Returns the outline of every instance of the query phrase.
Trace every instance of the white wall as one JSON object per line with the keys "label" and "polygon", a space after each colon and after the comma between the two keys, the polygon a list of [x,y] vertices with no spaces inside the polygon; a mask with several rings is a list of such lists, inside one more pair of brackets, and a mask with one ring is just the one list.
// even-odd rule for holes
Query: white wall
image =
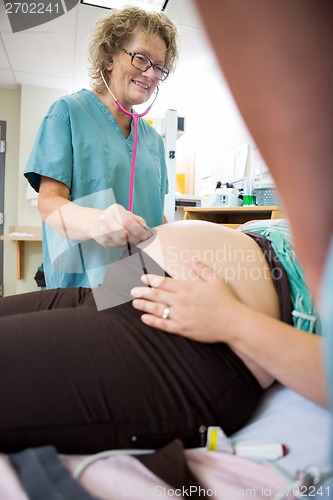
{"label": "white wall", "polygon": [[26,199],[27,182],[23,174],[30,153],[37,133],[40,125],[51,104],[65,93],[63,90],[33,87],[31,86],[22,86],[21,91],[20,128],[19,163],[18,190],[18,225],[36,226],[41,224],[40,216],[37,207],[32,205],[30,201]]}
{"label": "white wall", "polygon": [[153,118],[160,116],[168,109],[176,109],[179,116],[186,116],[186,132],[182,138],[177,141],[177,172],[186,173],[187,180],[186,185],[188,194],[200,194],[205,184],[202,179],[208,177],[209,186],[213,189],[218,179],[224,182],[233,180],[233,171],[235,156],[239,147],[245,144],[252,144],[253,142],[248,130],[240,114],[217,62],[213,59],[209,61],[203,69],[197,72],[195,62],[188,66],[179,68],[162,87],[157,100],[148,116]]}
{"label": "white wall", "polygon": [[[18,190],[17,225],[22,226],[41,226],[41,218],[37,207],[32,205],[30,201],[26,199],[27,182],[23,174],[31,150],[37,133],[42,120],[53,102],[64,94],[63,90],[34,87],[32,86],[22,86],[21,91],[20,132],[19,157]],[[16,294],[38,289],[34,277],[38,267],[42,262],[42,248],[41,243],[31,243],[25,244],[25,275],[23,279],[16,281]]]}
{"label": "white wall", "polygon": [[[0,120],[6,121],[6,138],[7,142],[6,146],[5,165],[5,191],[4,206],[5,220],[4,233],[8,232],[8,227],[16,224],[17,216],[17,200],[18,196],[17,192],[19,152],[20,112],[20,90],[0,90]],[[4,241],[4,294],[9,295],[16,293],[16,281],[15,277],[16,269],[16,260],[15,243],[8,241]]]}
{"label": "white wall", "polygon": [[[50,105],[58,98],[64,94],[63,90],[50,89],[27,86],[22,86],[21,90],[0,90],[0,119],[7,121],[7,144],[5,182],[5,234],[9,232],[9,226],[41,226],[41,220],[37,207],[31,205],[30,201],[26,199],[27,182],[23,175],[26,163],[40,124]],[[35,242],[25,243],[25,253],[24,264],[25,270],[24,279],[16,280],[16,250],[15,243],[11,241],[6,241],[4,253],[4,295],[9,295],[31,291],[39,289],[33,277],[42,261],[42,252],[41,243]]]}

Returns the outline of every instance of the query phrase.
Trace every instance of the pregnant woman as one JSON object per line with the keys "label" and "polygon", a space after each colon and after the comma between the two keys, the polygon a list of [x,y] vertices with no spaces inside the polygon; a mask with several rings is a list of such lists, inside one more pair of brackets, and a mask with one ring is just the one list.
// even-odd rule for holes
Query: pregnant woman
{"label": "pregnant woman", "polygon": [[114,448],[157,448],[179,437],[187,448],[205,444],[207,426],[220,425],[228,435],[240,428],[252,414],[264,390],[276,379],[320,404],[326,405],[326,394],[320,359],[321,339],[316,334],[316,318],[308,291],[288,240],[288,227],[282,223],[243,227],[248,233],[200,221],[182,221],[157,227],[152,237],[139,247],[125,246],[121,260],[110,265],[103,284],[94,289],[72,288],[39,291],[0,299],[0,450],[5,453],[51,443],[61,453],[91,453]]}

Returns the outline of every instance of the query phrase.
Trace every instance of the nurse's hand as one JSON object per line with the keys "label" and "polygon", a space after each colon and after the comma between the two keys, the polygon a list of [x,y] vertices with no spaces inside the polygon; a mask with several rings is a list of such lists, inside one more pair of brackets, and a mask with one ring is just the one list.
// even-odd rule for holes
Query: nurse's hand
{"label": "nurse's hand", "polygon": [[94,231],[94,239],[103,246],[107,247],[117,247],[125,245],[128,242],[134,245],[149,238],[151,234],[147,227],[146,221],[141,217],[132,213],[119,204],[113,204],[99,214],[97,223],[97,227]]}
{"label": "nurse's hand", "polygon": [[[133,298],[133,307],[143,312],[141,319],[144,323],[152,327],[183,336],[201,342],[229,342],[233,340],[229,337],[230,327],[236,314],[240,314],[244,306],[234,295],[231,289],[210,267],[198,262],[192,262],[193,270],[197,275],[197,280],[185,281],[153,275],[144,275],[141,280],[150,287],[137,287],[132,289],[131,294]],[[163,313],[166,313],[165,308],[169,308],[169,318],[163,318]]]}
{"label": "nurse's hand", "polygon": [[124,246],[128,241],[132,244],[136,244],[141,241],[144,241],[152,235],[151,231],[146,229],[146,223],[144,219],[128,211],[122,206],[118,204],[113,204],[103,211],[96,208],[81,206],[69,200],[70,194],[69,188],[63,183],[47,177],[42,177],[40,185],[38,206],[44,222],[60,235],[69,240],[84,240],[95,239],[100,245],[113,247],[120,246]]}

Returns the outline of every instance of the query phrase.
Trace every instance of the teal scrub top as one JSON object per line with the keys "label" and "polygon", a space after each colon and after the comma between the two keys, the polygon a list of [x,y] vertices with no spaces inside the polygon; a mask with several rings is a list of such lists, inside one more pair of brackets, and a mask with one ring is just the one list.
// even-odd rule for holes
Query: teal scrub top
{"label": "teal scrub top", "polygon": [[[98,97],[90,91],[84,89],[74,94],[63,97],[51,106],[41,125],[24,173],[32,187],[38,192],[42,175],[63,182],[70,190],[70,200],[80,205],[104,210],[113,203],[118,203],[127,208],[128,203],[130,174],[134,137],[134,127],[133,120],[130,136],[126,138],[113,115]],[[105,249],[92,240],[81,242],[68,240],[57,234],[48,226],[43,223],[43,256],[44,270],[47,288],[68,287],[94,287],[102,283],[107,265],[119,258],[122,249]],[[153,127],[140,117],[138,121],[139,129],[133,203],[133,213],[142,216],[146,221],[148,226],[153,227],[163,222],[164,202],[165,195],[168,191],[167,167],[163,140]]]}

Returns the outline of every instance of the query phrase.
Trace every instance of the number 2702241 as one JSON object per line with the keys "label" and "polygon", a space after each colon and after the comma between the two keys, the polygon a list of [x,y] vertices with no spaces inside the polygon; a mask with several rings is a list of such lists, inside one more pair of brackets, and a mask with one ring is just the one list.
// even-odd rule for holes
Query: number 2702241
{"label": "number 2702241", "polygon": [[6,13],[9,14],[53,14],[57,14],[62,12],[62,8],[58,2],[54,3],[46,3],[40,2],[36,3],[32,2],[5,2]]}

